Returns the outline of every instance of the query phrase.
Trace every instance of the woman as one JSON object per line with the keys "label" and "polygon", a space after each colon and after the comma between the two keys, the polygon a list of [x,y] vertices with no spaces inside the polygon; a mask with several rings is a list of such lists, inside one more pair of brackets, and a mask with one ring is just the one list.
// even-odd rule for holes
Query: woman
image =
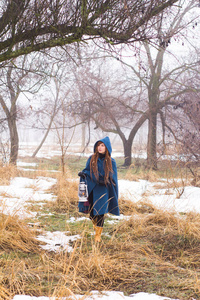
{"label": "woman", "polygon": [[84,170],[78,174],[87,184],[89,197],[87,202],[79,202],[79,212],[87,213],[89,212],[91,221],[92,220],[95,232],[95,242],[100,242],[103,229],[104,221],[104,216],[107,212],[115,215],[119,215],[118,196],[118,190],[117,169],[116,162],[111,156],[112,149],[109,137],[106,137],[97,141],[94,146],[94,154],[90,156],[87,162]]}

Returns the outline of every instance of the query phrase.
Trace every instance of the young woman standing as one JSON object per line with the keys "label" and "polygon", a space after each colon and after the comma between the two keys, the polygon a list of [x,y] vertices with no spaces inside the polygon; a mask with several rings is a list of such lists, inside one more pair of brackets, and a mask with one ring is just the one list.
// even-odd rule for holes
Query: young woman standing
{"label": "young woman standing", "polygon": [[109,137],[105,137],[94,144],[94,154],[90,156],[83,171],[78,174],[87,184],[89,197],[87,202],[79,202],[79,212],[88,213],[90,214],[90,219],[92,220],[95,232],[95,242],[100,242],[103,229],[104,221],[104,214],[109,213],[119,216],[118,195],[118,189],[117,168],[115,160],[111,157],[112,149]]}

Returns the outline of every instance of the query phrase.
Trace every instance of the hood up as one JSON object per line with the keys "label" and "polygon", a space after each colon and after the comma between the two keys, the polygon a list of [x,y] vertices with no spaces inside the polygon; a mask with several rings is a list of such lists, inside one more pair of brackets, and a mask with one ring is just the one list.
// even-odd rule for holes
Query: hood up
{"label": "hood up", "polygon": [[106,147],[110,155],[111,155],[112,151],[112,149],[110,139],[107,135],[106,137],[99,140],[94,144],[94,153],[98,142],[100,142],[104,143],[104,144]]}

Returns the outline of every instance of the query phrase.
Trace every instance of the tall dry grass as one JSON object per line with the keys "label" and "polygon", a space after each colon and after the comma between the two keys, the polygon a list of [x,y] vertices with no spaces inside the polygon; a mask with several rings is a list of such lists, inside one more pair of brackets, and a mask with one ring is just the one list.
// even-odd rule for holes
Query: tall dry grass
{"label": "tall dry grass", "polygon": [[36,232],[30,229],[24,221],[19,219],[19,217],[14,215],[13,216],[1,214],[0,215],[0,255],[1,259],[0,264],[0,299],[12,299],[12,296],[17,293],[23,293],[30,283],[31,274],[28,270],[30,265],[33,263],[28,255],[38,255],[41,253],[41,249],[39,246],[39,241],[36,240]]}
{"label": "tall dry grass", "polygon": [[156,171],[150,170],[144,168],[140,168],[136,171],[135,172],[133,168],[129,168],[126,173],[124,177],[124,179],[133,181],[137,181],[143,179],[143,180],[147,180],[151,182],[154,182],[158,180],[160,176],[159,175]]}
{"label": "tall dry grass", "polygon": [[[57,255],[54,264],[56,271],[60,271],[60,279],[54,290],[53,295],[62,297],[78,293],[83,294],[88,293],[92,290],[119,290],[129,294],[141,291],[151,292],[155,292],[160,295],[188,300],[193,298],[198,299],[200,296],[200,286],[198,278],[200,267],[200,261],[199,257],[200,249],[200,218],[198,214],[188,214],[184,216],[177,215],[171,212],[159,210],[145,202],[141,202],[132,206],[132,217],[127,221],[123,221],[116,225],[111,229],[104,229],[106,234],[110,234],[110,238],[102,237],[102,242],[98,248],[94,243],[93,237],[88,235],[89,228],[87,223],[81,227],[82,239],[74,242],[74,251],[69,255],[65,254]],[[129,209],[125,206],[124,211]]]}
{"label": "tall dry grass", "polygon": [[[78,294],[87,294],[92,290],[111,290],[122,291],[128,294],[144,291],[181,299],[198,299],[200,295],[200,283],[198,279],[200,275],[200,216],[196,214],[190,214],[182,216],[170,212],[159,210],[146,203],[138,203],[133,209],[130,219],[122,221],[112,227],[104,227],[101,244],[97,247],[94,242],[91,228],[87,222],[79,227],[81,238],[73,243],[73,252],[50,253],[46,252],[37,253],[38,245],[27,240],[27,233],[25,238],[21,238],[22,248],[19,243],[12,244],[12,254],[3,262],[4,278],[0,283],[6,291],[13,295],[17,293],[39,296],[39,295],[61,297]],[[15,225],[3,226],[13,232]],[[3,249],[8,253],[11,248],[6,244]],[[21,229],[22,223],[14,232],[13,237]],[[30,245],[27,250],[26,243]]]}
{"label": "tall dry grass", "polygon": [[78,200],[78,181],[75,181],[70,178],[69,173],[64,176],[62,174],[58,174],[57,177],[57,183],[53,186],[51,190],[57,197],[56,201],[53,204],[54,210],[58,212],[68,213],[72,212],[76,212],[74,211],[77,210]]}
{"label": "tall dry grass", "polygon": [[0,283],[0,299],[3,300],[10,300],[11,299],[11,295],[9,291],[2,285]]}
{"label": "tall dry grass", "polygon": [[20,173],[19,172],[16,166],[15,165],[7,164],[9,165],[1,166],[0,167],[0,185],[7,185],[11,182],[9,181]]}
{"label": "tall dry grass", "polygon": [[[38,241],[35,239],[36,233],[29,228],[24,221],[17,218],[3,215],[0,216],[0,267],[0,299],[11,299],[16,294],[26,294],[36,296],[75,297],[75,293],[86,295],[92,290],[111,290],[122,291],[128,294],[144,291],[183,300],[200,299],[200,215],[192,213],[180,216],[168,211],[159,210],[147,201],[136,203],[121,198],[119,202],[121,213],[131,216],[129,220],[123,220],[119,223],[111,227],[105,225],[100,246],[96,247],[93,240],[93,229],[87,221],[76,228],[82,238],[73,243],[73,251],[69,253],[65,252],[57,253],[41,251]],[[57,183],[52,190],[57,196],[57,200],[51,204],[56,212],[77,214],[78,191],[78,182],[72,180],[68,173],[66,176],[56,175]]]}
{"label": "tall dry grass", "polygon": [[0,216],[0,250],[2,250],[6,252],[11,250],[14,251],[20,251],[18,250],[25,252],[38,252],[39,250],[39,246],[38,248],[39,243],[36,239],[36,234],[23,222],[25,221],[20,220],[18,216],[14,215],[5,215],[1,213]]}
{"label": "tall dry grass", "polygon": [[[169,212],[154,209],[153,213],[134,213],[130,219],[119,224],[111,231],[112,236],[110,240],[106,242],[102,242],[101,247],[96,249],[93,244],[90,251],[86,244],[74,254],[72,264],[75,268],[70,275],[68,274],[66,279],[71,289],[77,292],[86,292],[93,289],[104,290],[120,290],[129,293],[134,293],[140,291],[152,292],[156,287],[156,293],[170,297],[176,297],[182,299],[200,298],[200,285],[197,279],[200,274],[200,220],[199,215],[191,214],[181,217]],[[73,281],[68,282],[67,279],[73,278]]]}

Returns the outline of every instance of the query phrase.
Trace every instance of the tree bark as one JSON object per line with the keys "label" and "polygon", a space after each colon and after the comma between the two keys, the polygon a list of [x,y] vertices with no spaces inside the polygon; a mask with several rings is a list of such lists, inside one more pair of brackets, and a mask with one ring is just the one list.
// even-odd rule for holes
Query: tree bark
{"label": "tree bark", "polygon": [[124,154],[124,162],[123,166],[127,167],[131,165],[132,161],[132,146],[133,140],[130,141],[128,138],[128,140],[124,139],[126,140],[123,140]]}
{"label": "tree bark", "polygon": [[11,68],[10,68],[7,74],[7,82],[10,92],[10,99],[11,105],[10,110],[9,110],[7,105],[2,96],[0,94],[0,103],[3,109],[7,119],[10,136],[10,154],[9,163],[12,164],[16,165],[18,156],[19,144],[19,140],[17,126],[16,119],[17,121],[17,109],[16,104],[17,96],[16,96],[13,88],[11,82]]}
{"label": "tree bark", "polygon": [[8,121],[9,130],[10,134],[10,156],[9,163],[11,164],[16,165],[18,156],[19,144],[19,140],[17,128],[16,122],[16,118],[11,116],[11,119],[9,120]]}
{"label": "tree bark", "polygon": [[150,110],[149,119],[148,135],[147,152],[147,167],[150,169],[157,170],[157,113],[155,109],[151,111]]}
{"label": "tree bark", "polygon": [[150,169],[157,170],[157,119],[158,107],[160,96],[161,73],[163,64],[163,58],[165,51],[166,48],[160,47],[159,48],[156,56],[155,63],[150,52],[149,44],[144,44],[148,58],[148,62],[151,70],[151,74],[149,83],[148,84],[149,111],[148,124],[149,124],[148,129],[147,155],[147,167]]}
{"label": "tree bark", "polygon": [[146,111],[139,119],[136,123],[134,127],[132,129],[129,135],[128,141],[124,136],[120,136],[122,140],[124,148],[124,158],[125,156],[124,162],[124,166],[130,166],[132,162],[132,147],[133,141],[138,131],[145,122],[147,120],[149,113],[149,111]]}
{"label": "tree bark", "polygon": [[81,133],[82,131],[81,140],[81,151],[83,151],[85,149],[86,145],[86,137],[85,139],[86,135],[86,126],[84,122],[81,126]]}
{"label": "tree bark", "polygon": [[52,125],[54,117],[54,114],[51,118],[49,125],[42,140],[39,145],[36,149],[32,155],[33,159],[35,157],[43,145],[48,135]]}

